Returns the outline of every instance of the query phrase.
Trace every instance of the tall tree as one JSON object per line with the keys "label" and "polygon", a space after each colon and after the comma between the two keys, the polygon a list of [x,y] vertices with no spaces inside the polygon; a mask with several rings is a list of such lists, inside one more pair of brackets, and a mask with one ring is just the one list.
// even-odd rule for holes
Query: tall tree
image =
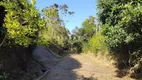
{"label": "tall tree", "polygon": [[45,40],[44,42],[52,43],[57,44],[62,46],[65,45],[66,41],[67,43],[68,35],[69,31],[65,28],[64,22],[61,18],[60,16],[65,14],[69,14],[68,7],[66,4],[62,5],[54,4],[50,6],[45,8],[41,11],[43,11],[43,18],[45,22],[46,29],[42,31],[41,30],[40,36],[44,36],[42,37],[46,39],[42,39]]}
{"label": "tall tree", "polygon": [[90,38],[95,34],[96,30],[95,17],[91,16],[89,16],[89,18],[85,20],[82,24],[82,27],[79,29],[77,35],[78,33],[78,37],[79,35],[81,39],[85,42],[87,42],[89,39]]}

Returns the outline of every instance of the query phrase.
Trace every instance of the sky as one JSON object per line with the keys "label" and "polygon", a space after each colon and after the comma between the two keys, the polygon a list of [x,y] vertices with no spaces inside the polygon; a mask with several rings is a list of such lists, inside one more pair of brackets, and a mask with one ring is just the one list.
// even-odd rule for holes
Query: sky
{"label": "sky", "polygon": [[75,13],[75,14],[71,16],[66,16],[62,17],[63,19],[64,21],[65,19],[66,28],[71,31],[77,26],[77,27],[81,27],[82,22],[90,16],[92,16],[96,17],[97,10],[96,6],[97,8],[97,0],[37,0],[36,5],[37,8],[41,10],[42,9],[55,3],[59,4],[60,5],[67,4],[69,8],[67,9],[70,11],[76,12]]}

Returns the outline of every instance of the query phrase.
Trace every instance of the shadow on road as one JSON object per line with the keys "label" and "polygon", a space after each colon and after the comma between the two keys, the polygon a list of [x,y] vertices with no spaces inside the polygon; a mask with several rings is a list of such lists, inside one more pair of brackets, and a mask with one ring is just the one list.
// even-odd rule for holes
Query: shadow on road
{"label": "shadow on road", "polygon": [[77,69],[81,67],[81,64],[79,63],[80,62],[68,55],[64,57],[56,66],[51,69],[51,71],[41,80],[76,80],[81,78],[83,76],[79,75],[75,75],[77,74],[72,70]]}

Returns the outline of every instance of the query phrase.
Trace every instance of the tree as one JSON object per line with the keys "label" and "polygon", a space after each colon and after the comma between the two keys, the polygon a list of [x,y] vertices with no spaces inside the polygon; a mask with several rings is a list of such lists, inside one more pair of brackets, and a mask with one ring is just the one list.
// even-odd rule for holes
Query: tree
{"label": "tree", "polygon": [[96,33],[96,29],[95,18],[93,16],[89,16],[89,18],[85,20],[82,24],[82,28],[79,29],[77,34],[80,38],[80,39],[84,41],[82,42],[87,42],[89,39],[90,38]]}
{"label": "tree", "polygon": [[[141,13],[142,9],[140,9],[142,1],[140,0],[134,1],[128,0],[124,1],[120,1],[116,0],[117,1],[111,0],[109,0],[104,2],[103,0],[99,0],[98,9],[99,7],[99,17],[102,22],[105,26],[104,31],[104,35],[108,36],[108,40],[107,41],[108,45],[112,51],[113,50],[120,51],[120,48],[123,46],[127,46],[129,49],[131,46],[131,43],[137,43],[137,48],[139,43],[140,44],[138,40],[142,39],[141,38],[141,25],[142,25],[140,21],[141,21]],[[133,49],[131,47],[131,50],[130,51]]]}
{"label": "tree", "polygon": [[5,33],[4,33],[7,39],[9,39],[9,43],[10,41],[13,45],[15,43],[21,45],[27,46],[35,42],[36,42],[37,35],[39,30],[40,30],[41,26],[40,27],[41,21],[40,16],[37,9],[31,4],[26,0],[19,0],[21,1],[13,0],[5,0],[0,2],[0,5],[4,6],[7,12],[7,14],[5,16],[4,21],[3,28],[5,28]]}
{"label": "tree", "polygon": [[140,59],[142,55],[140,54],[142,51],[142,46],[141,48],[142,43],[141,39],[142,39],[142,4],[142,0],[108,0],[106,1],[102,0],[98,0],[99,16],[99,18],[103,25],[103,35],[107,37],[106,41],[107,45],[110,50],[111,51],[115,53],[117,52],[117,57],[120,56],[119,58],[120,58],[119,60],[124,63],[126,64],[128,63],[132,65],[138,64],[137,63]]}
{"label": "tree", "polygon": [[75,28],[72,32],[73,34],[71,36],[71,44],[73,45],[71,45],[73,49],[76,49],[76,51],[81,52],[82,50],[83,44],[84,46],[87,42],[88,44],[89,39],[93,37],[94,36],[96,32],[96,28],[95,19],[93,16],[88,16],[90,17],[83,21],[85,22],[82,23],[82,27],[81,28],[75,27]]}
{"label": "tree", "polygon": [[46,26],[44,30],[43,28],[42,32],[41,30],[39,35],[41,38],[45,38],[41,40],[43,40],[48,44],[55,44],[61,47],[65,46],[68,42],[68,38],[69,38],[68,36],[69,32],[65,27],[64,22],[61,18],[61,15],[64,15],[69,14],[68,7],[66,4],[62,5],[54,4],[50,6],[45,8],[42,10],[43,14],[43,19],[45,22],[45,26]]}

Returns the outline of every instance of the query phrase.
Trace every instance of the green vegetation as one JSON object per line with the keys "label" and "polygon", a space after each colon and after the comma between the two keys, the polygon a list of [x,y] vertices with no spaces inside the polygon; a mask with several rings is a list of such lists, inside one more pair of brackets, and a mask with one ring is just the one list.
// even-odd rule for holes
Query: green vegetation
{"label": "green vegetation", "polygon": [[100,51],[106,51],[107,49],[107,45],[106,47],[105,40],[106,38],[103,34],[102,36],[102,32],[99,26],[96,25],[95,20],[96,20],[95,17],[91,16],[89,18],[85,20],[82,24],[82,26],[83,27],[79,28],[76,27],[74,31],[73,29],[73,35],[70,37],[72,37],[72,41],[73,45],[72,43],[73,46],[71,47],[76,48],[77,52],[86,52],[90,51],[94,53],[96,53]]}
{"label": "green vegetation", "polygon": [[[68,8],[66,4],[62,5],[61,5],[53,4],[55,5],[51,5],[51,6],[46,8],[42,10],[43,12],[43,19],[45,23],[45,27],[47,27],[41,31],[40,32],[39,36],[45,40],[45,42],[48,42],[48,44],[56,44],[61,46],[62,47],[65,45],[64,42],[67,42],[68,36],[69,31],[66,29],[63,21],[60,17],[59,14],[61,12],[63,12],[67,14],[68,13],[67,8]],[[44,43],[42,43],[45,45],[48,45]]]}
{"label": "green vegetation", "polygon": [[[21,1],[17,1],[13,0],[12,1],[6,0],[5,1],[1,1],[0,4],[2,6],[5,8],[6,14],[4,20],[3,26],[0,29],[2,35],[3,33],[3,38],[1,41],[1,46],[6,44],[9,45],[16,45],[14,44],[22,45],[28,47],[29,45],[36,44],[48,45],[53,44],[57,44],[61,46],[62,48],[65,44],[62,42],[67,42],[68,37],[68,33],[69,31],[65,28],[63,20],[60,19],[59,12],[60,10],[66,14],[71,14],[74,12],[70,12],[67,10],[68,6],[66,5],[59,5],[55,4],[42,10],[44,14],[40,14],[38,10],[34,7],[35,1],[33,0],[32,3],[30,3],[26,0]],[[42,18],[40,17],[43,16]]]}
{"label": "green vegetation", "polygon": [[142,22],[141,24],[142,18],[142,1],[140,0],[135,1],[129,0],[124,1],[112,0],[108,0],[104,2],[104,0],[99,0],[98,6],[99,10],[99,18],[103,25],[104,25],[103,34],[104,35],[107,37],[106,42],[109,49],[109,50],[115,52],[113,53],[118,53],[115,55],[119,55],[122,62],[123,63],[131,65],[130,67],[132,67],[138,63],[141,58],[141,47],[142,41],[141,43],[142,35],[141,31]]}
{"label": "green vegetation", "polygon": [[[79,48],[79,50],[83,50],[85,52],[90,51],[96,53],[102,51],[108,50],[111,54],[115,58],[117,62],[116,66],[120,69],[128,68],[128,67],[132,69],[134,74],[133,77],[139,77],[135,74],[140,74],[142,71],[142,66],[140,66],[142,63],[141,58],[142,60],[142,54],[141,56],[142,48],[142,40],[141,42],[142,36],[142,22],[142,1],[140,0],[106,0],[98,0],[98,11],[99,9],[98,15],[99,19],[98,23],[99,23],[101,27],[99,29],[99,26],[94,24],[94,20],[90,21],[90,19],[86,19],[82,24],[82,27],[76,30],[75,34],[72,35],[76,36],[76,40],[73,40],[78,42],[77,48]],[[139,65],[139,67],[136,66]]]}
{"label": "green vegetation", "polygon": [[[73,30],[71,34],[70,33],[65,27],[65,23],[64,23],[63,19],[61,19],[60,15],[71,15],[75,12],[70,12],[68,11],[68,7],[66,4],[62,5],[54,4],[43,9],[41,13],[37,10],[35,6],[36,0],[32,0],[31,4],[29,1],[25,0],[2,0],[0,3],[1,16],[0,17],[1,22],[0,23],[0,50],[2,51],[3,48],[7,48],[7,49],[15,47],[19,49],[19,47],[26,48],[24,47],[30,48],[31,46],[42,45],[52,49],[53,50],[57,53],[64,50],[62,49],[65,48],[71,50],[69,51],[78,52],[86,52],[90,51],[94,53],[95,54],[99,52],[106,51],[108,51],[112,54],[109,54],[115,58],[117,62],[116,66],[121,69],[126,68],[130,68],[133,72],[135,75],[131,75],[134,77],[140,77],[136,75],[137,74],[142,74],[142,38],[142,0],[98,0],[98,21],[95,17],[91,16],[82,22],[82,27],[79,28],[77,27]],[[0,72],[0,78],[6,78],[10,75],[8,75],[3,71],[4,73],[1,75],[2,72]],[[5,54],[4,50],[0,55]],[[2,57],[0,60],[3,59]],[[1,60],[0,63],[1,65]]]}
{"label": "green vegetation", "polygon": [[41,28],[41,25],[39,24],[43,24],[41,22],[40,16],[37,9],[33,6],[35,5],[29,3],[28,1],[24,0],[19,1],[11,0],[4,0],[6,1],[1,1],[0,3],[3,7],[4,6],[6,13],[4,20],[4,23],[2,28],[1,28],[3,33],[5,36],[8,42],[8,43],[13,44],[15,44],[27,46],[31,44],[36,42],[38,32]]}
{"label": "green vegetation", "polygon": [[136,69],[134,71],[134,73],[138,74],[142,72],[141,67],[142,69],[142,66],[138,68],[136,68],[135,67],[135,65],[140,65],[141,63],[141,57],[142,59],[141,50],[141,43],[142,35],[141,30],[142,22],[141,24],[142,18],[142,1],[140,0],[133,1],[131,0],[122,1],[114,0],[108,0],[104,2],[104,0],[98,0],[99,16],[99,18],[103,25],[103,35],[107,37],[106,41],[105,39],[108,49],[115,54],[112,55],[115,55],[118,59],[118,67],[122,68],[122,64],[135,68]]}
{"label": "green vegetation", "polygon": [[89,39],[88,43],[86,43],[83,47],[83,52],[90,51],[94,53],[97,53],[101,51],[107,51],[107,47],[104,41],[105,41],[106,38],[99,32],[91,38]]}
{"label": "green vegetation", "polygon": [[82,27],[78,29],[78,27],[76,27],[72,32],[71,41],[72,45],[71,43],[72,48],[76,50],[77,52],[81,52],[82,50],[83,45],[85,45],[89,40],[96,32],[96,26],[94,22],[95,18],[92,16],[89,17],[89,18],[85,20],[82,24]]}
{"label": "green vegetation", "polygon": [[[0,28],[0,64],[2,67],[0,66],[0,79],[6,79],[10,80],[10,77],[14,76],[15,72],[14,74],[11,69],[10,71],[9,68],[14,70],[13,66],[12,68],[13,62],[15,65],[15,69],[17,66],[17,71],[18,69],[19,67],[21,70],[27,60],[30,60],[29,57],[32,59],[32,56],[31,56],[33,48],[37,46],[35,45],[42,45],[47,47],[58,53],[65,47],[66,49],[68,42],[68,36],[69,32],[65,27],[64,22],[60,17],[60,15],[71,15],[74,13],[68,11],[68,7],[66,4],[62,5],[54,4],[43,9],[41,14],[39,11],[35,6],[36,0],[31,0],[31,4],[28,0],[2,0],[4,1],[0,1],[0,21],[1,19]],[[22,75],[22,73],[18,72],[18,71],[16,72]],[[14,58],[11,57],[15,56],[14,57]],[[6,74],[8,73],[9,75]]]}

